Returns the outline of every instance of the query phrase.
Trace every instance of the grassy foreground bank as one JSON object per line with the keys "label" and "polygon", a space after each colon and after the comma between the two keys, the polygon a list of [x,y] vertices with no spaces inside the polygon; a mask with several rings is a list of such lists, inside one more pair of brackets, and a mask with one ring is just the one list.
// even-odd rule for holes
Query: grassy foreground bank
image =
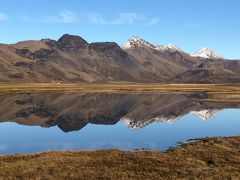
{"label": "grassy foreground bank", "polygon": [[240,179],[240,137],[230,137],[228,138],[209,138],[183,145],[179,148],[168,150],[167,152],[149,151],[127,152],[116,150],[87,151],[75,152],[51,152],[29,155],[14,155],[0,156],[0,177],[7,179],[15,178],[20,179],[31,179],[68,179],[72,178],[81,179],[160,179],[191,178],[191,177],[204,179],[210,177],[214,179]]}

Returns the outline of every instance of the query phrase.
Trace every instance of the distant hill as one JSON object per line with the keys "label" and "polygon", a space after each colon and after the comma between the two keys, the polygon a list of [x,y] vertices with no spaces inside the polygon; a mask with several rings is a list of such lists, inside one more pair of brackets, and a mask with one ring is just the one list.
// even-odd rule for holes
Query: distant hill
{"label": "distant hill", "polygon": [[100,82],[119,81],[142,82],[175,83],[240,83],[240,61],[227,60],[217,54],[209,49],[205,48],[192,55],[185,52],[173,45],[161,46],[163,45],[154,45],[140,38],[135,37],[130,39],[121,47],[117,44],[113,42],[105,42],[89,43],[79,36],[65,34],[58,40],[44,39],[37,41],[25,41],[14,44],[0,44],[0,82]]}

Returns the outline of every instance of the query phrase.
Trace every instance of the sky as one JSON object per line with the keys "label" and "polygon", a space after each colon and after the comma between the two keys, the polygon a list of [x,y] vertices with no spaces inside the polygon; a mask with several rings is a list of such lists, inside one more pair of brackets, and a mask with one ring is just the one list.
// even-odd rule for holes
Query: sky
{"label": "sky", "polygon": [[44,38],[50,38],[56,40],[66,33],[81,36],[89,42],[104,41],[112,41],[116,42],[120,45],[133,36],[137,36],[155,44],[175,44],[183,50],[189,53],[193,53],[204,47],[208,47],[224,57],[232,59],[240,59],[240,15],[239,11],[240,5],[240,0],[147,0],[90,0],[86,1],[76,0],[43,0],[39,1],[25,0],[0,0],[0,43],[5,43],[9,44],[24,40],[38,40]]}

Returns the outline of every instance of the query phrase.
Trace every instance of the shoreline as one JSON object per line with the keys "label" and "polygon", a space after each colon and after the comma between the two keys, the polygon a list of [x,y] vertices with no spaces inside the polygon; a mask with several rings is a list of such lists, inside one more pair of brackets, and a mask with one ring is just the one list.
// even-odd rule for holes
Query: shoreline
{"label": "shoreline", "polygon": [[78,84],[72,83],[20,83],[14,84],[4,83],[0,83],[0,96],[8,95],[30,93],[53,93],[57,92],[76,93],[101,93],[124,94],[179,94],[183,95],[203,93],[209,96],[203,99],[196,98],[196,101],[208,103],[232,103],[236,104],[240,103],[240,84],[169,84],[139,83],[135,83],[119,82],[117,83],[91,83],[82,83]]}
{"label": "shoreline", "polygon": [[155,151],[132,151],[108,150],[86,151],[58,151],[29,154],[5,155],[0,156],[0,177],[11,178],[78,178],[82,177],[87,178],[103,178],[142,179],[148,178],[153,179],[160,178],[184,178],[188,177],[202,178],[206,178],[210,177],[219,179],[232,178],[240,178],[240,136],[235,136],[233,137],[222,137],[197,139],[192,142],[180,145],[179,147],[171,148],[165,152]]}
{"label": "shoreline", "polygon": [[122,83],[117,83],[0,83],[0,92],[17,91],[66,91],[95,92],[166,92],[164,91],[173,92],[202,92],[217,93],[221,93],[240,92],[240,84],[169,84],[147,83]]}

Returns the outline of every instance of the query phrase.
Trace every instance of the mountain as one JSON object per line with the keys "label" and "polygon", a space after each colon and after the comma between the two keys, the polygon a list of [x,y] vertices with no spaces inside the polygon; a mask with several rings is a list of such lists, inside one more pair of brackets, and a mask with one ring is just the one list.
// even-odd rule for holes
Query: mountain
{"label": "mountain", "polygon": [[121,48],[126,50],[129,49],[140,47],[146,48],[146,47],[160,51],[173,51],[177,52],[175,51],[184,52],[175,45],[173,44],[165,45],[167,46],[161,45],[156,45],[152,44],[145,40],[138,37],[133,37],[131,38],[121,46]]}
{"label": "mountain", "polygon": [[135,81],[142,79],[141,74],[141,67],[139,67],[138,63],[125,52],[115,43],[88,43],[80,37],[66,34],[57,41],[46,39],[39,41],[28,41],[22,42],[12,45],[1,45],[0,47],[1,55],[0,53],[1,73],[0,77],[1,81],[46,82],[58,81],[71,82],[92,82],[109,81],[113,80],[118,81],[118,80]]}
{"label": "mountain", "polygon": [[15,44],[0,44],[0,82],[92,82],[126,81],[133,82],[147,82],[170,83],[187,83],[191,82],[212,83],[217,83],[240,82],[240,61],[234,61],[222,59],[210,50],[205,50],[194,55],[189,54],[172,44],[168,45],[155,45],[137,37],[130,38],[121,48],[117,43],[111,42],[103,42],[89,43],[81,37],[73,35],[66,34],[57,40],[48,39],[44,39],[37,41],[32,40],[19,42]]}
{"label": "mountain", "polygon": [[139,63],[143,66],[146,71],[155,73],[154,74],[154,76],[148,78],[156,78],[157,82],[161,80],[166,82],[189,69],[193,68],[196,64],[201,62],[201,60],[196,60],[189,55],[178,48],[174,45],[169,45],[165,46],[161,45],[154,45],[142,39],[134,37],[134,38],[129,39],[122,47],[122,49],[135,59]]}
{"label": "mountain", "polygon": [[224,59],[224,58],[216,53],[210,49],[205,47],[193,54],[191,55],[194,57],[198,57],[208,59],[213,59],[211,60],[218,59]]}

